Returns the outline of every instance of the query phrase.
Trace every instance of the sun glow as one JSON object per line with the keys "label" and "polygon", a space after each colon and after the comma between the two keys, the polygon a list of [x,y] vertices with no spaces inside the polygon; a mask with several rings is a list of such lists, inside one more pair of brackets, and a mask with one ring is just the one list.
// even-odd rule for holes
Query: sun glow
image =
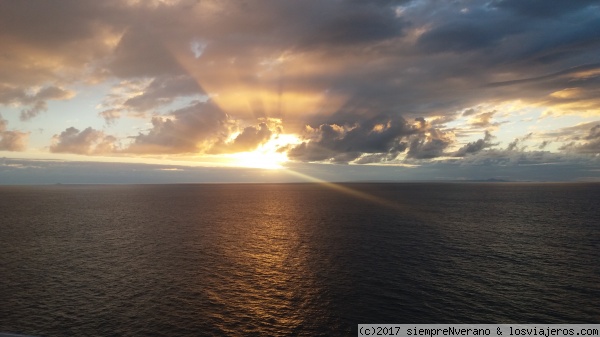
{"label": "sun glow", "polygon": [[252,168],[271,169],[280,169],[284,168],[284,163],[288,161],[287,154],[285,150],[286,146],[297,144],[301,142],[296,135],[282,134],[273,138],[253,151],[236,153],[231,155],[230,156],[235,166]]}
{"label": "sun glow", "polygon": [[247,167],[251,168],[274,169],[279,169],[283,168],[282,164],[288,160],[285,153],[269,152],[265,152],[258,150],[250,152],[245,152],[233,154],[232,157],[236,166]]}

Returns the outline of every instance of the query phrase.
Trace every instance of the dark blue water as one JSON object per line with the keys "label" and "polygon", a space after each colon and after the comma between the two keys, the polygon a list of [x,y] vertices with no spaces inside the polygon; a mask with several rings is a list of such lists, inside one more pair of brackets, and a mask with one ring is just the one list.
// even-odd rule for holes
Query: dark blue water
{"label": "dark blue water", "polygon": [[600,323],[600,184],[501,184],[347,184],[340,187],[314,184],[78,186],[0,187],[0,331],[45,336],[158,336],[247,335],[339,336],[355,334],[358,323]]}

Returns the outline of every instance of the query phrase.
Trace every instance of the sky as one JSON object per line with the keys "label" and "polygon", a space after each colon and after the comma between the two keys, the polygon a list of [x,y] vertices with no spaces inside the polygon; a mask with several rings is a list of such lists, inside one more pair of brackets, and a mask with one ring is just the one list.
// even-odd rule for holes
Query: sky
{"label": "sky", "polygon": [[213,1],[209,0],[55,0],[0,0],[0,184],[59,183],[245,182],[326,181],[396,181],[501,179],[515,181],[600,181],[600,0],[459,0],[451,1],[429,0],[302,0]]}

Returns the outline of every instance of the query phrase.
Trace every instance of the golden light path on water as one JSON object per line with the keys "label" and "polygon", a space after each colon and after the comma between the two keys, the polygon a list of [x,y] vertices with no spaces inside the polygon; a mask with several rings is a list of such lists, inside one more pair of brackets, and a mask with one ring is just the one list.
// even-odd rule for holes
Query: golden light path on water
{"label": "golden light path on water", "polygon": [[368,193],[356,190],[338,183],[329,182],[315,177],[292,170],[288,168],[283,168],[286,172],[294,176],[301,178],[310,182],[317,183],[330,189],[352,196],[356,198],[361,199],[393,209],[399,211],[406,212],[410,210],[407,207],[396,202],[391,201],[384,198],[378,197]]}
{"label": "golden light path on water", "polygon": [[430,218],[425,214],[416,214],[422,213],[405,205],[355,189],[343,184],[327,181],[289,168],[285,164],[290,161],[285,151],[280,151],[281,148],[291,145],[295,145],[302,142],[296,135],[288,134],[281,134],[258,147],[254,151],[235,153],[228,156],[234,166],[261,169],[265,170],[282,172],[301,179],[304,181],[315,183],[344,194],[376,204],[407,214],[411,214],[420,218]]}

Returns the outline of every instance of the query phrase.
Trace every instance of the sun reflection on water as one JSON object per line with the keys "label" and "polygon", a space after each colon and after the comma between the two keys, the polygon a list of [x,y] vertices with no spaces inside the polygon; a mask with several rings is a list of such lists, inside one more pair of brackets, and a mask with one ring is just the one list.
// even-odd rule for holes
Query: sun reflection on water
{"label": "sun reflection on water", "polygon": [[[312,311],[306,307],[318,299],[320,290],[309,261],[310,249],[303,235],[303,224],[299,219],[303,213],[301,203],[294,200],[282,200],[274,196],[283,185],[271,185],[265,194],[251,201],[253,208],[245,207],[242,198],[232,217],[222,223],[222,231],[218,238],[219,255],[226,256],[228,268],[235,270],[236,276],[221,280],[220,291],[208,293],[212,302],[226,304],[232,313],[231,317],[238,317],[238,322],[229,322],[229,318],[223,315],[215,318],[224,323],[219,327],[225,334],[237,334],[241,331],[263,335],[286,335],[293,334],[294,329],[307,324],[315,318],[305,316]],[[238,326],[240,330],[233,331],[231,326]],[[239,317],[247,317],[240,325]]]}

